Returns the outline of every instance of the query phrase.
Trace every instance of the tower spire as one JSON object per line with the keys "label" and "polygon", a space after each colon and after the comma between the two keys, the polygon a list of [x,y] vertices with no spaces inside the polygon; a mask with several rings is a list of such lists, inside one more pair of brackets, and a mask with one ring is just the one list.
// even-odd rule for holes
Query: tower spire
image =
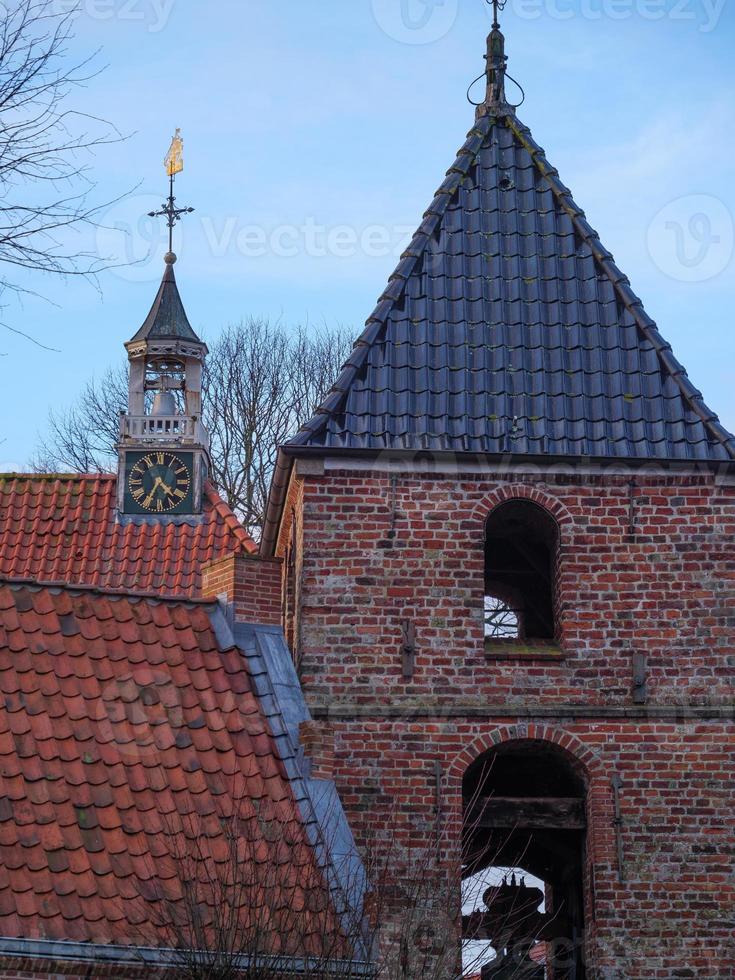
{"label": "tower spire", "polygon": [[493,22],[492,29],[488,37],[486,60],[487,87],[485,101],[478,106],[478,117],[491,113],[498,114],[507,114],[513,109],[506,100],[505,81],[507,69],[507,57],[505,53],[505,38],[500,29],[499,14],[504,8],[507,0],[492,0],[493,12]]}

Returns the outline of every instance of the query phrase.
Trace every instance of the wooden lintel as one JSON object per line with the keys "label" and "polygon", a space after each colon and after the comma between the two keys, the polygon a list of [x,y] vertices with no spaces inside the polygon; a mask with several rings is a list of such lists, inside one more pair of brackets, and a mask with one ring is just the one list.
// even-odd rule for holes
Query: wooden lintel
{"label": "wooden lintel", "polygon": [[467,815],[466,820],[468,826],[480,829],[585,829],[586,823],[584,800],[577,798],[524,798],[493,797],[478,800]]}

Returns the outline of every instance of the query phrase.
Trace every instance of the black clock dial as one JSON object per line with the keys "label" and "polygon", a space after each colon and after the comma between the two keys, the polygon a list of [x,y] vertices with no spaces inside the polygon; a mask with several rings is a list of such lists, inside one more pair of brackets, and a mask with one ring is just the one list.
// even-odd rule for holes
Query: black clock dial
{"label": "black clock dial", "polygon": [[169,452],[155,451],[141,457],[130,469],[128,479],[128,491],[134,503],[144,511],[152,513],[168,513],[179,507],[189,494],[192,478],[190,468],[177,456]]}

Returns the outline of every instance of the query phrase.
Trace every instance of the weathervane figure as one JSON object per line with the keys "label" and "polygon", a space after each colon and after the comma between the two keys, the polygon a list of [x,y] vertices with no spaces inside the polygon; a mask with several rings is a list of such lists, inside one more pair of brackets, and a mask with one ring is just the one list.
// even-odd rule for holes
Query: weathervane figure
{"label": "weathervane figure", "polygon": [[177,128],[168,152],[164,161],[165,168],[170,180],[170,191],[168,200],[164,203],[159,211],[148,212],[151,218],[166,216],[169,232],[169,246],[166,260],[172,264],[176,261],[173,249],[173,231],[176,224],[184,214],[193,213],[195,209],[191,207],[183,208],[177,208],[174,193],[175,174],[182,172],[184,168],[183,155],[183,139],[181,135],[181,130]]}

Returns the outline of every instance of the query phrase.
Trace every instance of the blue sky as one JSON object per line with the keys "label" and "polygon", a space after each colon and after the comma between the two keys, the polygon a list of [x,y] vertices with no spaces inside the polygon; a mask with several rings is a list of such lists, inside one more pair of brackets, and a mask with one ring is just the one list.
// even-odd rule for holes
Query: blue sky
{"label": "blue sky", "polygon": [[[100,47],[106,71],[75,99],[80,108],[106,117],[131,137],[90,160],[101,200],[137,187],[133,196],[109,210],[104,228],[79,240],[105,257],[141,262],[101,274],[98,292],[81,282],[31,281],[47,300],[9,301],[4,318],[61,352],[43,351],[19,338],[0,332],[1,469],[24,469],[50,408],[64,407],[87,378],[115,362],[148,312],[162,271],[163,232],[143,216],[166,195],[162,160],[175,127],[183,128],[187,165],[178,185],[179,202],[198,208],[177,238],[179,284],[192,324],[207,337],[247,315],[350,326],[357,335],[474,118],[464,91],[481,70],[491,11],[483,0],[82,0],[76,28],[79,51]],[[503,18],[512,75],[523,83],[527,99],[519,114],[545,150],[711,406],[735,430],[734,246],[735,161],[735,2],[724,0],[509,0]]]}

